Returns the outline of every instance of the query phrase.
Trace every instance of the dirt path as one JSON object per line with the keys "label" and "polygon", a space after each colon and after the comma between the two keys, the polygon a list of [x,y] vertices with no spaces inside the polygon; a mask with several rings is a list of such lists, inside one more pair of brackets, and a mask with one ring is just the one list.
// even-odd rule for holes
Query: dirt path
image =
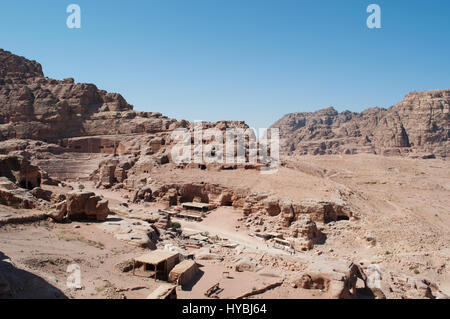
{"label": "dirt path", "polygon": [[230,207],[220,207],[213,211],[201,222],[192,222],[180,219],[176,220],[183,226],[181,227],[197,231],[206,232],[229,240],[243,246],[247,249],[251,251],[281,255],[289,255],[289,253],[285,251],[271,247],[264,241],[255,237],[249,236],[248,232],[240,228],[236,229],[235,226],[241,225],[238,219],[243,216],[241,212]]}

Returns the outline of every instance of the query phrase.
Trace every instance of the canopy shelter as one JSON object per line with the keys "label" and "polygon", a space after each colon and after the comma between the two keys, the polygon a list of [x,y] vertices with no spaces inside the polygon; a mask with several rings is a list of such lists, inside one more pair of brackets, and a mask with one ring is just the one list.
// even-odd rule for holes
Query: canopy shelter
{"label": "canopy shelter", "polygon": [[195,210],[203,212],[207,212],[208,211],[212,208],[211,204],[205,203],[187,202],[183,203],[182,202],[182,207],[189,210]]}
{"label": "canopy shelter", "polygon": [[159,250],[156,250],[141,256],[133,259],[133,275],[137,275],[135,271],[138,265],[142,267],[146,277],[150,277],[154,276],[155,280],[156,280],[159,274],[166,278],[175,265],[179,262],[179,253],[175,252]]}

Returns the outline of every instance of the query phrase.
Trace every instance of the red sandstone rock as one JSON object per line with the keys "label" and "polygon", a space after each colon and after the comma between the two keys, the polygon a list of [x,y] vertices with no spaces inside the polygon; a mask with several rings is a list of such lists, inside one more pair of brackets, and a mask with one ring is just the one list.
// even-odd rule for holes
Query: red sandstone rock
{"label": "red sandstone rock", "polygon": [[82,218],[95,219],[101,221],[106,220],[109,213],[108,205],[108,201],[104,200],[99,196],[97,196],[92,192],[79,192],[75,191],[68,194],[67,195],[66,205],[67,217],[72,218]]}
{"label": "red sandstone rock", "polygon": [[25,158],[21,156],[14,155],[2,156],[0,154],[0,175],[5,177],[19,186],[23,188],[32,189],[36,187],[40,186],[42,173],[41,171],[37,166],[31,165],[29,161]]}
{"label": "red sandstone rock", "polygon": [[388,109],[374,108],[357,113],[347,111],[340,113],[331,107],[311,113],[291,113],[274,123],[271,127],[280,129],[281,149],[284,153],[320,155],[329,154],[339,154],[372,153],[388,155],[399,155],[414,152],[423,152],[445,157],[450,155],[450,150],[448,137],[450,133],[450,89],[409,93],[402,102]]}

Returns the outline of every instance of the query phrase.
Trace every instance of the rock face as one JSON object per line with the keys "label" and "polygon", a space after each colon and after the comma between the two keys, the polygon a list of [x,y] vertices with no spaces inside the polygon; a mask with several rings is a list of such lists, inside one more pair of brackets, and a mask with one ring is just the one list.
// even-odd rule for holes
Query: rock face
{"label": "rock face", "polygon": [[0,177],[0,204],[17,208],[29,209],[37,207],[39,204],[35,197],[29,192],[24,189],[20,188],[8,179],[4,177]]}
{"label": "rock face", "polygon": [[[122,136],[133,134],[157,134],[166,133],[180,127],[192,129],[192,123],[166,118],[159,113],[134,111],[121,95],[100,90],[93,84],[77,83],[71,78],[62,81],[46,78],[39,63],[35,62],[0,49],[0,141],[15,139],[21,140],[28,139],[56,143],[52,148],[56,152],[58,145],[71,152],[90,153],[124,154],[126,146],[122,142]],[[304,154],[350,154],[363,152],[390,155],[406,154],[417,151],[421,156],[430,155],[445,157],[449,155],[450,117],[450,89],[409,93],[402,102],[388,109],[374,108],[358,113],[347,111],[339,113],[331,107],[312,113],[296,113],[288,114],[271,126],[279,129],[281,134],[281,151],[285,153]],[[155,154],[156,164],[163,165],[170,160],[167,154],[159,151],[166,142],[166,136],[153,136],[142,145],[141,151],[147,154]],[[222,122],[213,123],[202,123],[204,128],[215,127],[222,130],[228,127],[248,127],[242,122]],[[149,171],[145,164],[142,171]],[[103,174],[110,174],[107,170]]]}
{"label": "rock face", "polygon": [[26,268],[20,267],[7,256],[0,251],[0,299],[65,299],[67,298],[61,290],[51,284],[45,279],[33,273]]}
{"label": "rock face", "polygon": [[[51,176],[58,179],[75,178],[91,178],[101,187],[108,188],[123,183],[133,188],[139,185],[139,180],[134,181],[136,176],[150,174],[152,170],[171,162],[171,148],[174,142],[171,138],[171,133],[179,127],[194,131],[194,124],[183,120],[179,121],[165,117],[161,113],[135,111],[121,95],[100,90],[93,84],[75,83],[74,79],[56,80],[45,77],[40,64],[0,49],[0,154],[9,154],[13,152],[29,153],[27,157]],[[247,128],[245,122],[233,121],[221,121],[216,123],[202,123],[203,128],[217,128],[221,130],[234,127]],[[102,162],[104,153],[116,157]],[[51,182],[51,178],[44,181]]]}
{"label": "rock face", "polygon": [[104,223],[97,226],[113,234],[116,239],[123,240],[140,247],[152,249],[152,250],[156,249],[156,244],[158,237],[157,233],[150,223],[141,220],[129,219],[125,219],[117,221]]}
{"label": "rock face", "polygon": [[92,192],[85,192],[73,191],[75,192],[68,193],[65,200],[56,205],[56,211],[52,213],[51,217],[58,221],[60,221],[67,217],[67,218],[74,219],[82,218],[93,219],[99,221],[105,221],[109,213],[108,201],[99,196],[97,196]]}
{"label": "rock face", "polygon": [[312,113],[291,113],[274,123],[271,127],[280,129],[280,150],[286,154],[313,155],[336,154],[372,153],[388,155],[397,155],[415,152],[426,154],[433,154],[440,157],[446,157],[450,155],[449,139],[450,135],[450,89],[440,90],[408,93],[403,101],[388,109],[374,108],[368,109],[360,113],[345,111],[339,114],[332,106]]}
{"label": "rock face", "polygon": [[[39,193],[39,187],[41,184],[41,180],[43,173],[37,166],[31,165],[27,159],[21,156],[15,155],[8,155],[6,156],[0,155],[0,204],[20,208],[28,209],[38,207],[38,200],[33,195]],[[29,190],[36,189],[35,194],[28,192],[27,189]],[[39,195],[44,195],[41,191]]]}
{"label": "rock face", "polygon": [[199,269],[198,265],[192,260],[184,260],[173,268],[169,274],[169,282],[178,284],[179,285],[183,286],[189,283],[196,275],[198,273]]}
{"label": "rock face", "polygon": [[75,83],[73,79],[66,79],[62,81],[55,80],[44,77],[41,65],[0,49],[0,140],[16,138],[23,139],[57,140],[62,138],[114,134],[151,133],[168,130],[171,125],[177,127],[176,120],[166,118],[158,113],[135,112],[121,95],[100,90],[94,84]]}
{"label": "rock face", "polygon": [[257,266],[256,262],[252,259],[251,258],[243,257],[236,261],[235,268],[236,271],[238,272],[251,271],[255,271],[257,267]]}
{"label": "rock face", "polygon": [[42,175],[40,169],[36,166],[31,165],[29,161],[23,157],[19,156],[12,155],[10,156],[0,156],[0,175],[7,178],[11,181],[16,183],[19,186],[30,190],[36,187],[39,187],[41,183],[41,177]]}
{"label": "rock face", "polygon": [[9,283],[4,276],[0,273],[0,298],[4,298],[8,296],[9,296],[10,292],[10,287]]}
{"label": "rock face", "polygon": [[334,261],[327,261],[320,263],[314,263],[309,265],[305,273],[295,281],[296,286],[306,289],[317,289],[323,291],[330,299],[347,299],[356,297],[356,283],[359,277],[364,283],[365,287],[367,287],[367,277],[362,269],[359,265],[343,260],[336,260]]}
{"label": "rock face", "polygon": [[291,237],[296,239],[291,240],[291,243],[295,251],[310,250],[314,244],[322,239],[323,235],[317,227],[316,223],[312,221],[310,215],[303,215],[296,221],[290,225],[291,233]]}

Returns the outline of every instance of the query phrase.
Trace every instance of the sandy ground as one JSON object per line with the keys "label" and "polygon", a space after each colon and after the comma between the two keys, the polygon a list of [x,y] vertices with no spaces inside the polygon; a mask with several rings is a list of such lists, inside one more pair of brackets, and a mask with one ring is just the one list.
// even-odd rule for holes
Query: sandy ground
{"label": "sandy ground", "polygon": [[[16,267],[29,271],[43,278],[50,284],[58,288],[69,298],[119,298],[123,295],[129,298],[144,298],[159,285],[151,279],[132,276],[128,273],[121,273],[115,266],[145,252],[143,249],[137,248],[122,241],[117,240],[111,235],[98,229],[94,223],[83,223],[73,222],[69,224],[56,224],[43,221],[38,223],[23,225],[14,225],[2,227],[0,234],[0,251],[12,260]],[[80,265],[82,289],[69,289],[66,284],[70,273],[67,272],[67,267],[73,264]],[[143,286],[145,288],[132,291],[117,292],[116,290],[124,290]],[[31,290],[25,297],[33,297]]]}
{"label": "sandy ground", "polygon": [[[361,154],[345,156],[306,156],[284,159],[285,165],[272,175],[261,175],[256,172],[243,170],[218,172],[208,171],[170,170],[170,172],[160,171],[155,174],[155,179],[177,181],[213,181],[218,184],[230,187],[245,187],[258,192],[269,191],[281,198],[288,198],[293,200],[314,199],[334,199],[337,193],[346,200],[361,217],[359,221],[348,222],[344,221],[323,226],[328,238],[325,244],[315,248],[330,256],[346,258],[357,262],[378,263],[386,274],[390,271],[397,271],[427,278],[438,283],[445,293],[450,294],[450,273],[449,269],[450,250],[450,162],[442,159],[416,159],[397,157],[387,157]],[[376,245],[371,248],[364,239],[365,234],[369,234],[376,239]],[[221,220],[217,225],[221,228],[228,224]]]}
{"label": "sandy ground", "polygon": [[[183,227],[218,235],[238,244],[249,254],[270,255],[285,262],[285,258],[299,268],[288,272],[284,266],[283,274],[288,277],[294,275],[308,263],[327,256],[380,265],[383,275],[389,276],[390,272],[397,272],[426,278],[438,284],[443,292],[450,295],[450,162],[439,159],[426,160],[366,155],[346,156],[308,156],[284,159],[285,165],[274,175],[262,175],[252,170],[221,171],[181,170],[163,166],[160,170],[152,173],[152,179],[164,182],[211,182],[228,187],[246,187],[252,191],[259,192],[269,191],[281,198],[288,198],[292,200],[315,199],[327,200],[340,196],[359,214],[360,220],[341,221],[319,226],[327,236],[326,242],[296,256],[287,256],[286,252],[267,246],[265,242],[249,235],[249,231],[240,225],[241,212],[225,207],[217,209],[201,222],[180,221]],[[76,298],[143,298],[159,285],[153,281],[117,271],[115,265],[141,254],[144,250],[118,240],[91,223],[56,224],[45,222],[23,225],[12,225],[0,227],[0,251],[21,268],[37,274],[62,291],[66,296]],[[202,273],[188,290],[178,289],[179,298],[204,298],[204,291],[219,281],[225,289],[221,297],[238,295],[243,291],[275,279],[261,276],[255,273],[233,273],[230,261],[237,253],[233,251],[223,253],[230,256],[226,264],[215,261],[200,261]],[[287,282],[254,298],[284,298],[321,297],[316,292],[293,289]],[[83,280],[83,290],[72,290],[65,287],[67,266],[73,263],[81,264]],[[118,208],[126,199],[122,196],[130,192],[95,189],[91,183],[83,183],[87,190],[92,190],[108,199],[112,208]],[[143,208],[149,211],[154,211],[165,206],[157,203],[131,204],[129,208]],[[369,245],[364,238],[369,233],[376,241],[375,246]],[[233,279],[224,278],[223,271],[231,271]],[[271,261],[267,269],[276,271],[278,266]],[[122,291],[133,288],[137,290]]]}
{"label": "sandy ground", "polygon": [[285,254],[285,252],[272,248],[264,241],[249,235],[249,232],[244,229],[236,228],[236,226],[240,226],[238,219],[242,217],[242,211],[234,209],[230,207],[219,207],[219,208],[210,213],[202,222],[193,222],[180,219],[173,219],[178,222],[185,228],[198,231],[207,232],[213,235],[218,235],[220,238],[227,239],[233,242],[241,245],[252,251],[261,251],[268,252],[268,251],[279,254]]}

